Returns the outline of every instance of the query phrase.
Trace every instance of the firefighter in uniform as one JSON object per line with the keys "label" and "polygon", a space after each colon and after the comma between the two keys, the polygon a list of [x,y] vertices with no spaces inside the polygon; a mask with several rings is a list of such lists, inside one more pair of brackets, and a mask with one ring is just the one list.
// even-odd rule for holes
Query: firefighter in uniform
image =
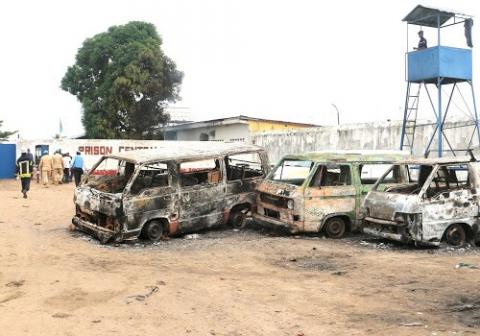
{"label": "firefighter in uniform", "polygon": [[44,186],[47,186],[53,167],[52,162],[52,157],[47,153],[49,152],[45,151],[42,156],[39,165],[39,169],[41,172],[42,182]]}
{"label": "firefighter in uniform", "polygon": [[21,181],[21,186],[22,190],[23,198],[27,198],[27,193],[30,188],[30,183],[32,175],[33,169],[33,161],[27,153],[27,150],[22,149],[21,154],[17,161],[16,166],[16,172]]}
{"label": "firefighter in uniform", "polygon": [[54,154],[52,158],[53,171],[52,175],[53,183],[56,184],[62,184],[62,178],[64,165],[63,162],[63,158],[58,149]]}

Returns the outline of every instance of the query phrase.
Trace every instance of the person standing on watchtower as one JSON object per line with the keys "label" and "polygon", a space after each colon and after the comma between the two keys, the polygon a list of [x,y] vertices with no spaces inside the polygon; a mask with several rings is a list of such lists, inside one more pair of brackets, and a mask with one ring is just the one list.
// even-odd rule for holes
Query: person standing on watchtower
{"label": "person standing on watchtower", "polygon": [[427,41],[424,37],[424,33],[423,30],[421,30],[418,32],[419,40],[418,47],[413,49],[418,50],[420,50],[428,48],[427,45]]}

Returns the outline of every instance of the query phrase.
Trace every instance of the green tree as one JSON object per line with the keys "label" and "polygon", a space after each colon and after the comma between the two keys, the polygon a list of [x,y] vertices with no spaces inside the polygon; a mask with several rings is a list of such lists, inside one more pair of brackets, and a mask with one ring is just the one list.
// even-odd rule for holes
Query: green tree
{"label": "green tree", "polygon": [[76,96],[83,106],[82,122],[85,128],[87,138],[120,138],[147,139],[156,137],[154,130],[157,126],[166,123],[170,117],[164,110],[167,103],[176,101],[179,97],[180,86],[183,78],[183,73],[177,70],[176,64],[164,54],[161,48],[162,41],[154,25],[144,22],[133,21],[121,26],[112,26],[105,32],[86,39],[77,54],[75,64],[69,67],[61,82],[61,88]]}
{"label": "green tree", "polygon": [[[0,141],[4,141],[7,140],[8,137],[16,133],[16,131],[11,132],[7,131],[1,131],[0,129],[0,137]],[[0,120],[0,128],[1,129],[3,122],[3,120]]]}

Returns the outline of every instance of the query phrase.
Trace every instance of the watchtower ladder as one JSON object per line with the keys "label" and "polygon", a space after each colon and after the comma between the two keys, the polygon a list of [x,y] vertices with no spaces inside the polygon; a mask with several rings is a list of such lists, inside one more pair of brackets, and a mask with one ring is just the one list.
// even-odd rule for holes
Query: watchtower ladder
{"label": "watchtower ladder", "polygon": [[413,153],[413,149],[418,110],[421,87],[421,83],[408,82],[407,89],[406,99],[402,130],[403,128],[401,143],[401,150],[407,150],[411,153]]}

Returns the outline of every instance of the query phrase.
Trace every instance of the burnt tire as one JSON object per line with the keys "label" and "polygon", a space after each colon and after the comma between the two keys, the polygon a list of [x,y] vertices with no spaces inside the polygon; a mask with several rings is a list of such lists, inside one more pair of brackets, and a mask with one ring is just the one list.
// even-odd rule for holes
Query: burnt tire
{"label": "burnt tire", "polygon": [[162,221],[153,220],[144,225],[143,230],[142,228],[141,238],[154,242],[159,240],[163,237],[164,233],[164,227]]}
{"label": "burnt tire", "polygon": [[445,242],[450,245],[455,246],[461,246],[465,244],[466,242],[466,234],[465,230],[463,226],[459,224],[454,224],[450,226],[449,226],[445,232],[444,239]]}
{"label": "burnt tire", "polygon": [[327,220],[324,226],[324,231],[327,237],[334,239],[338,239],[343,237],[346,231],[346,224],[345,220],[339,217],[335,217]]}
{"label": "burnt tire", "polygon": [[232,212],[229,217],[228,222],[228,226],[232,228],[237,229],[243,228],[245,224],[245,220],[250,209],[246,208],[242,208],[244,209],[237,209]]}

